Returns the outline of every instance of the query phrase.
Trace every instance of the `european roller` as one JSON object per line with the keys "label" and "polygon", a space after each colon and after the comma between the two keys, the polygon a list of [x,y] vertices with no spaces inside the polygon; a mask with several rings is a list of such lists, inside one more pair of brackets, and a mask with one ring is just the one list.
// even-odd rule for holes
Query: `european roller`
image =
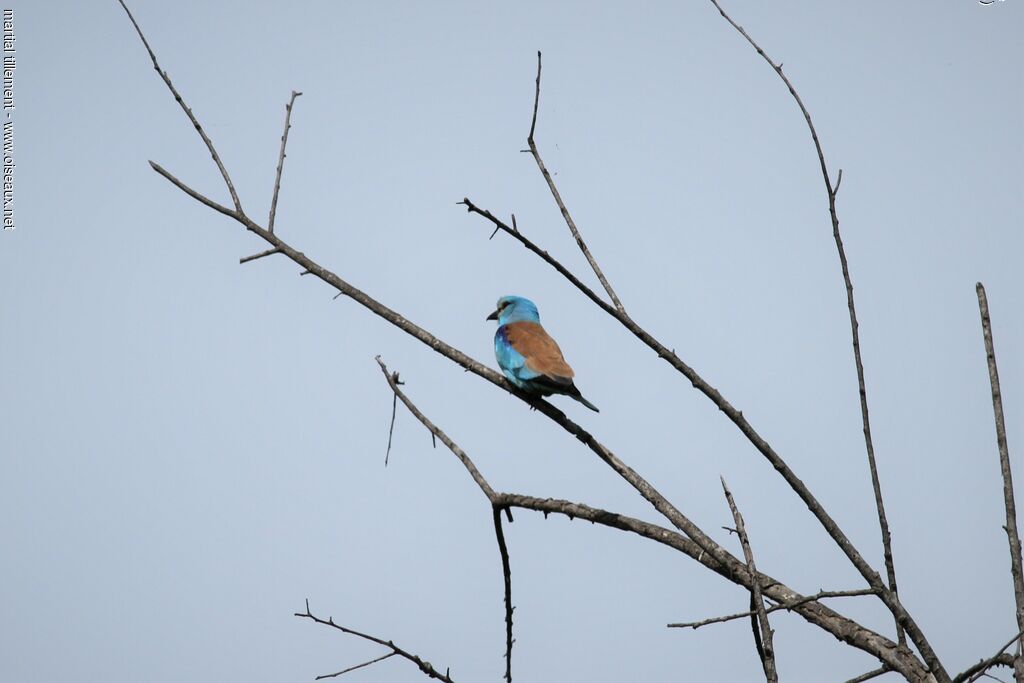
{"label": "european roller", "polygon": [[584,398],[573,382],[574,371],[566,362],[558,345],[541,326],[536,305],[531,301],[522,297],[509,295],[498,299],[496,310],[486,318],[498,321],[498,328],[494,338],[496,359],[502,372],[511,383],[527,393],[540,396],[546,396],[557,393],[566,395],[598,413],[599,409]]}

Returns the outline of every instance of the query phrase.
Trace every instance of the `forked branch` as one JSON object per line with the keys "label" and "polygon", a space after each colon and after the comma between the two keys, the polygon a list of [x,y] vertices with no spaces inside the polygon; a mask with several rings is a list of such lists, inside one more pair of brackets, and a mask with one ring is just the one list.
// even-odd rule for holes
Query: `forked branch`
{"label": "forked branch", "polygon": [[149,55],[154,68],[160,76],[177,102],[184,112],[201,138],[215,163],[227,187],[236,212],[240,214],[243,212],[240,200],[225,166],[210,139],[190,108],[185,102],[171,81],[166,71],[162,70],[154,53],[134,17],[123,0],[118,0],[130,20]]}

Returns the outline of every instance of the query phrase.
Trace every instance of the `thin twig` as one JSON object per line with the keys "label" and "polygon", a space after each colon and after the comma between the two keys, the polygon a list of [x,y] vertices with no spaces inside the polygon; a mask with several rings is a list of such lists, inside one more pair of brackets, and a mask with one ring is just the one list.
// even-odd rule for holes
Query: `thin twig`
{"label": "thin twig", "polygon": [[540,90],[542,63],[542,54],[540,50],[537,51],[538,63],[535,86],[535,97],[530,129],[528,136],[528,141],[533,140],[535,132],[537,118],[538,114]]}
{"label": "thin twig", "polygon": [[269,249],[262,252],[245,257],[240,258],[239,264],[244,264],[268,256],[279,253],[280,252],[279,248],[276,247]]}
{"label": "thin twig", "polygon": [[320,675],[315,678],[315,680],[320,680],[338,677],[347,673],[361,668],[366,667],[394,656],[398,653],[395,652],[391,652],[374,659],[345,669],[331,674]]}
{"label": "thin twig", "polygon": [[[828,598],[853,597],[875,595],[876,591],[872,589],[855,589],[857,590],[834,591],[820,591],[816,594],[805,596],[793,601],[768,606],[766,612],[771,613],[780,610],[790,611],[808,602],[814,602]],[[745,618],[756,615],[756,611],[750,610],[743,612],[710,618],[694,622],[672,623],[666,625],[670,628],[691,628],[695,630],[703,626]]]}
{"label": "thin twig", "polygon": [[496,537],[501,557],[504,583],[504,594],[506,637],[506,668],[504,678],[508,683],[512,681],[511,672],[513,639],[513,614],[514,608],[511,601],[511,582],[510,559],[503,531],[501,516],[503,509],[499,506],[493,506],[493,520]]}
{"label": "thin twig", "polygon": [[286,106],[286,113],[284,129],[281,139],[281,143],[278,162],[269,215],[267,228],[269,233],[273,233],[275,221],[277,204],[280,188],[287,141],[290,128],[290,119],[295,99],[303,93],[297,91],[292,91],[289,102]]}
{"label": "thin twig", "polygon": [[418,656],[396,645],[390,640],[386,640],[351,629],[334,622],[332,616],[325,620],[312,614],[307,599],[305,612],[296,612],[293,616],[309,619],[319,624],[331,627],[340,631],[378,644],[388,648],[395,654],[415,664],[419,670],[430,678],[440,680],[449,683],[454,683],[447,673],[442,674],[429,663]]}
{"label": "thin twig", "polygon": [[228,208],[205,196],[188,186],[173,175],[156,162],[150,160],[149,163],[154,170],[192,198],[212,209],[237,220],[241,221],[243,215],[237,210]]}
{"label": "thin twig", "polygon": [[[828,198],[830,216],[846,291],[862,418],[862,425],[869,467],[882,539],[888,584],[895,600],[899,600],[891,544],[891,537],[884,506],[879,476],[877,470],[871,433],[864,370],[860,347],[859,330],[854,299],[854,291],[840,231],[840,225],[836,207],[836,199],[842,177],[842,170],[833,186],[818,135],[809,112],[793,85],[783,71],[782,64],[776,64],[742,27],[735,22],[722,8],[716,0],[710,0],[723,18],[740,33],[743,37],[772,68],[783,82],[801,110],[813,140]],[[915,641],[927,661],[930,657],[929,665],[941,669],[941,665],[928,643]],[[899,644],[905,644],[904,629],[898,614],[894,616]]]}
{"label": "thin twig", "polygon": [[881,666],[881,667],[867,672],[858,676],[847,680],[845,683],[863,683],[893,670],[886,666]]}
{"label": "thin twig", "polygon": [[[388,464],[390,451],[392,443],[393,431],[396,419],[398,394],[393,392],[393,399],[392,414],[390,423],[388,441],[385,460],[385,468]],[[393,377],[389,378],[389,384],[393,381],[395,386],[402,384],[400,380],[397,372],[395,372]]]}
{"label": "thin twig", "polygon": [[535,98],[530,130],[527,140],[529,146],[529,150],[542,174],[559,209],[578,246],[591,266],[595,274],[617,309],[624,312],[624,307],[589,250],[560,195],[551,175],[544,164],[534,138],[539,104],[542,60],[541,52],[537,51],[537,69]]}
{"label": "thin twig", "polygon": [[243,212],[239,197],[227,171],[211,140],[206,133],[171,81],[166,71],[162,70],[154,53],[134,17],[123,0],[118,0],[128,16],[149,55],[155,69],[187,116],[209,151],[229,191],[236,212],[242,214]]}
{"label": "thin twig", "polygon": [[767,683],[778,683],[778,674],[776,668],[773,641],[773,632],[770,625],[765,607],[753,554],[746,531],[743,518],[723,477],[720,477],[722,488],[732,514],[748,569],[752,578],[751,585],[751,601],[757,617],[753,624],[753,630]]}
{"label": "thin twig", "polygon": [[[1003,485],[1003,491],[1006,522],[1004,527],[1008,540],[1018,628],[1024,631],[1024,575],[1022,571],[1021,544],[1018,532],[1013,485],[1004,418],[1001,391],[994,347],[987,297],[983,284],[978,281],[976,288],[981,318],[991,390],[997,441]],[[1024,683],[1024,657],[1016,656],[1014,667],[1016,680]]]}

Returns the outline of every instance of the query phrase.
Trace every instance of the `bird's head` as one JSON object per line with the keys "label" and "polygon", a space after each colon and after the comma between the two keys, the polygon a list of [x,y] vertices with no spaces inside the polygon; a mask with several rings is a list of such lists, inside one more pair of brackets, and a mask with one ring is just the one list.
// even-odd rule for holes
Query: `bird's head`
{"label": "bird's head", "polygon": [[515,322],[532,322],[539,323],[539,315],[536,305],[528,299],[512,295],[502,297],[498,300],[496,310],[488,316],[486,320],[496,320],[499,325]]}

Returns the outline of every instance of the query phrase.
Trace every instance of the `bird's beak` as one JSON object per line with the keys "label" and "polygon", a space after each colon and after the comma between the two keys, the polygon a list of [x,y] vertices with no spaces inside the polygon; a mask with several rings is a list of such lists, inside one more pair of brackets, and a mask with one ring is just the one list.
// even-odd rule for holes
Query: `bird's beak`
{"label": "bird's beak", "polygon": [[500,311],[496,310],[487,316],[486,320],[498,320],[499,312]]}

